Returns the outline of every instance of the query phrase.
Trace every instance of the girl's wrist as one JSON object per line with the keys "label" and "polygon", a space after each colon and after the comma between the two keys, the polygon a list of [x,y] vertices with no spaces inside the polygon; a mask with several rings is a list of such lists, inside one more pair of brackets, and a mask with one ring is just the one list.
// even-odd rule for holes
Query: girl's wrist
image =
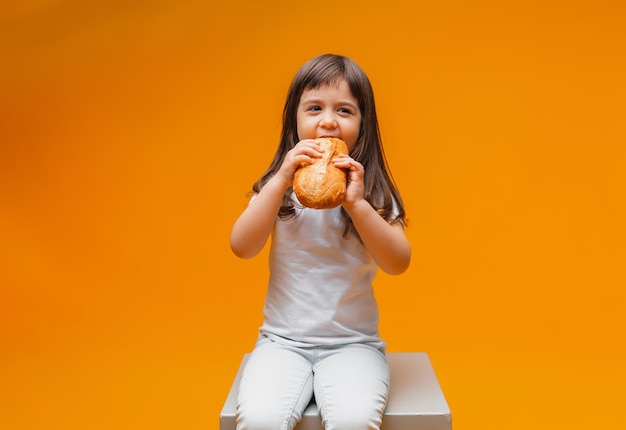
{"label": "girl's wrist", "polygon": [[357,214],[362,211],[365,210],[369,209],[373,209],[367,200],[363,199],[362,199],[350,204],[344,204],[343,206],[346,211],[351,218],[353,217],[353,214]]}
{"label": "girl's wrist", "polygon": [[280,173],[277,173],[272,177],[267,181],[269,182],[265,185],[268,186],[271,182],[272,186],[274,186],[278,187],[282,190],[283,194],[291,185],[292,181],[288,181],[283,179],[280,175]]}

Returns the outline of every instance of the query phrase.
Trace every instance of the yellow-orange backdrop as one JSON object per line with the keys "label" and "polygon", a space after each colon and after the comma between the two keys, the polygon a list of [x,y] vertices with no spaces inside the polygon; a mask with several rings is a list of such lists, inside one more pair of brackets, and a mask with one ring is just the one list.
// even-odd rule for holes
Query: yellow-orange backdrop
{"label": "yellow-orange backdrop", "polygon": [[0,8],[0,423],[2,429],[217,429],[219,412],[243,353],[251,350],[261,318],[267,252],[253,260],[237,260],[228,249],[229,228],[246,203],[245,192],[270,161],[278,138],[282,105],[291,76],[306,59],[326,51],[351,56],[367,71],[375,88],[386,153],[408,209],[414,258],[410,270],[400,277],[378,276],[376,288],[382,315],[381,331],[392,351],[428,351],[459,429],[525,429],[624,428],[626,372],[623,343],[625,323],[626,191],[626,52],[625,7],[623,1],[424,1],[408,2],[179,1],[100,2],[35,0],[3,4]]}

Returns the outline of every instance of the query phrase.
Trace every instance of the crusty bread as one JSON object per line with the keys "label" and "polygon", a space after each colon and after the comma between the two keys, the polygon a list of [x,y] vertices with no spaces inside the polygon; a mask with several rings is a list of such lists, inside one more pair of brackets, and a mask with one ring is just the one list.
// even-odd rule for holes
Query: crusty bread
{"label": "crusty bread", "polygon": [[316,209],[326,209],[336,207],[343,201],[346,190],[346,172],[334,166],[332,159],[340,154],[348,154],[348,150],[347,146],[343,140],[336,138],[318,138],[317,140],[321,145],[323,152],[322,157],[315,159],[314,163],[309,165],[305,165],[296,170],[293,183],[293,188],[296,195],[301,204],[308,207]]}

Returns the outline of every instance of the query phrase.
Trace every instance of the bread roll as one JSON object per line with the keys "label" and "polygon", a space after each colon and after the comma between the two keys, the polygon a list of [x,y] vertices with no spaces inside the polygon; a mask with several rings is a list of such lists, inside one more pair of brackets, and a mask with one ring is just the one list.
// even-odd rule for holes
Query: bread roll
{"label": "bread roll", "polygon": [[343,201],[346,190],[346,172],[334,166],[332,159],[340,154],[348,154],[348,148],[343,140],[336,138],[318,138],[323,154],[321,158],[316,158],[312,164],[304,165],[297,169],[294,176],[293,189],[300,203],[307,207],[317,209],[327,209],[336,207]]}

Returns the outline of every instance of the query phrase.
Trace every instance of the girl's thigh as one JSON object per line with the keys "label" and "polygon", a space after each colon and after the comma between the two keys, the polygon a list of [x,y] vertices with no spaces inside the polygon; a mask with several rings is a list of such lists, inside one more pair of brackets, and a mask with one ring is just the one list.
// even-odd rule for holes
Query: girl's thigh
{"label": "girl's thigh", "polygon": [[308,360],[296,351],[282,346],[268,339],[262,338],[251,353],[243,372],[238,394],[237,417],[237,430],[252,429],[258,430],[265,429],[293,429],[302,416],[304,410],[312,398],[313,387],[312,378],[312,365]]}
{"label": "girl's thigh", "polygon": [[382,419],[388,396],[390,374],[388,364],[384,353],[366,345],[349,345],[327,352],[316,364],[314,368],[314,392],[319,411],[326,429],[378,429],[382,423]]}

